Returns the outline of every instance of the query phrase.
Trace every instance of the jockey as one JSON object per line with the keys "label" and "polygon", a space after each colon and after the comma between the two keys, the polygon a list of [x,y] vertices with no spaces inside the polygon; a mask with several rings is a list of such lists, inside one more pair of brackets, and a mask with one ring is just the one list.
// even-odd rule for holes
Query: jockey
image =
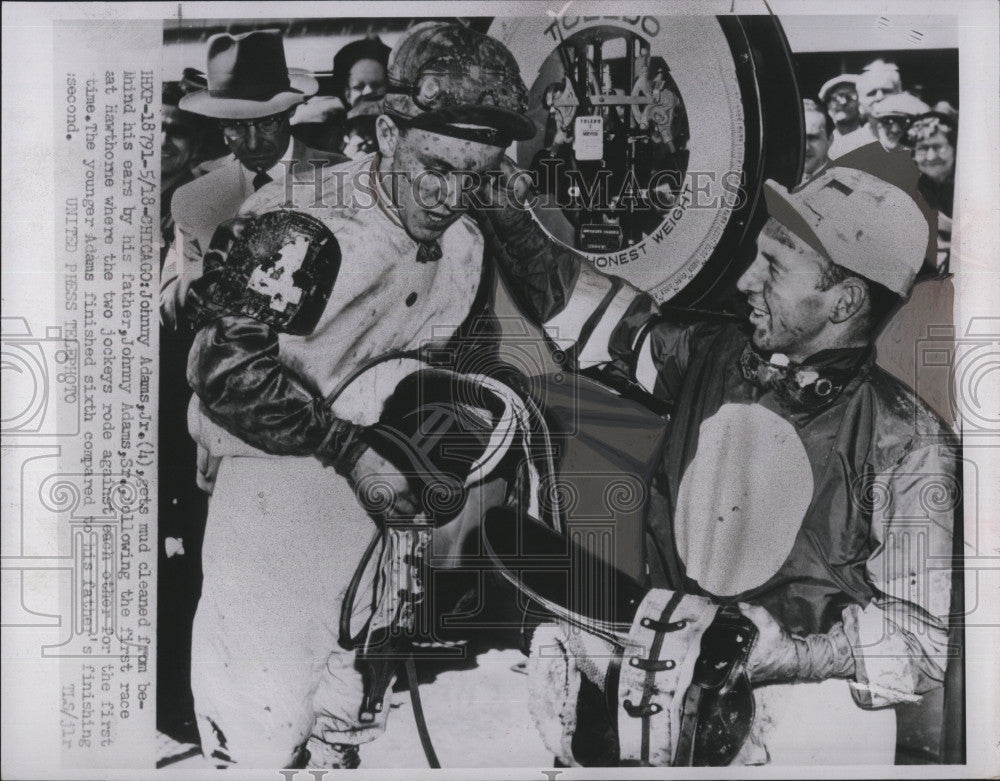
{"label": "jockey", "polygon": [[[358,763],[357,747],[383,731],[388,708],[359,717],[364,690],[353,652],[337,647],[340,604],[375,529],[360,495],[370,489],[389,493],[381,516],[416,517],[425,509],[412,483],[368,436],[399,381],[422,365],[411,357],[387,361],[342,389],[359,368],[383,356],[442,346],[469,332],[462,323],[486,323],[493,286],[481,232],[467,213],[462,176],[483,177],[498,168],[505,147],[534,133],[533,123],[524,116],[526,91],[512,56],[499,42],[456,24],[426,23],[413,28],[394,51],[389,67],[389,94],[376,124],[378,153],[326,169],[321,180],[305,186],[292,181],[267,184],[242,205],[241,219],[215,234],[216,266],[193,285],[187,303],[203,324],[190,355],[188,377],[197,397],[189,416],[191,432],[202,448],[205,483],[214,483],[203,550],[204,585],[194,624],[192,686],[203,752],[221,765],[288,767],[309,760],[316,767],[353,767]],[[475,516],[503,498],[503,488],[484,481],[469,490],[465,512]]]}
{"label": "jockey", "polygon": [[[735,763],[819,764],[892,764],[895,756],[895,713],[885,706],[915,702],[943,682],[948,647],[953,515],[959,499],[954,435],[921,399],[875,364],[874,340],[881,327],[910,292],[925,256],[929,226],[913,194],[863,170],[833,166],[794,193],[771,181],[764,188],[770,217],[759,236],[757,257],[737,283],[751,310],[748,324],[674,324],[655,314],[652,301],[617,279],[605,276],[582,263],[577,277],[551,298],[562,301],[545,325],[560,337],[589,317],[593,323],[562,348],[576,352],[582,366],[602,364],[606,375],[672,405],[670,433],[651,482],[645,526],[647,588],[675,590],[739,608],[759,632],[746,666],[757,703],[756,727]],[[548,239],[527,213],[511,209],[493,218],[510,263],[551,270],[567,263],[572,253]],[[563,762],[587,761],[566,754],[566,742],[549,741]]]}

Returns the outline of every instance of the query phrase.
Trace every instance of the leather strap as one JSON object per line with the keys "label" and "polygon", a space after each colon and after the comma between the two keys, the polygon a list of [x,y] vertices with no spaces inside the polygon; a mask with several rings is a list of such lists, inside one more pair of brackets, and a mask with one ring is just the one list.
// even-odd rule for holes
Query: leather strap
{"label": "leather strap", "polygon": [[605,680],[605,705],[612,732],[617,742],[619,708],[618,697],[620,680],[621,666],[625,650],[622,644],[612,646],[613,650]]}
{"label": "leather strap", "polygon": [[342,603],[339,626],[338,644],[346,650],[354,650],[362,644],[367,631],[368,622],[357,635],[352,635],[350,625],[359,586],[365,571],[378,545],[383,540],[383,531],[380,527],[374,534],[359,563],[345,593]]}
{"label": "leather strap", "polygon": [[689,767],[694,765],[695,737],[698,725],[698,717],[703,690],[700,686],[692,685],[687,688],[682,705],[679,729],[679,737],[673,760],[673,766]]}
{"label": "leather strap", "polygon": [[[651,667],[647,669],[640,701],[637,706],[626,700],[623,704],[630,716],[642,718],[640,762],[642,766],[649,766],[650,746],[650,717],[662,710],[662,706],[651,701],[655,688],[656,669]],[[662,612],[659,620],[659,624],[667,624],[669,620],[684,596],[682,592],[675,592],[668,601]],[[649,649],[649,659],[639,661],[652,662],[657,661],[661,650],[666,632],[661,629],[657,629]]]}
{"label": "leather strap", "polygon": [[618,699],[619,709],[618,740],[621,766],[672,766],[686,690],[697,669],[702,649],[701,639],[714,620],[719,607],[706,598],[663,589],[654,589],[648,592],[634,619],[627,641],[626,660],[620,671]]}
{"label": "leather strap", "polygon": [[578,369],[578,358],[601,321],[607,310],[624,285],[624,280],[618,277],[609,277],[610,288],[601,301],[584,323],[581,328],[577,339],[573,346],[567,351],[567,359],[562,368],[574,371]]}
{"label": "leather strap", "polygon": [[419,692],[419,685],[413,655],[409,654],[406,658],[404,665],[408,686],[410,692],[415,721],[423,750],[431,768],[440,769],[441,765],[432,744],[425,719]]}
{"label": "leather strap", "polygon": [[324,399],[324,403],[327,408],[331,407],[349,385],[368,370],[379,364],[396,359],[404,359],[425,360],[422,350],[418,348],[410,350],[392,350],[373,357],[363,362],[353,371],[346,376]]}

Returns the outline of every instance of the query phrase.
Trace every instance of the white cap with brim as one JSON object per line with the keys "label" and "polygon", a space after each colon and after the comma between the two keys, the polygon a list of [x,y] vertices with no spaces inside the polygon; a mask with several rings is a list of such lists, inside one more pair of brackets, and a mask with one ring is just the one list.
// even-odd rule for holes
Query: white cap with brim
{"label": "white cap with brim", "polygon": [[857,80],[857,76],[853,74],[840,74],[824,83],[818,92],[818,96],[821,101],[825,102],[830,91],[837,86],[843,84],[849,84],[856,87]]}
{"label": "white cap with brim", "polygon": [[318,91],[318,81],[310,75],[289,70],[286,65],[281,34],[276,30],[258,30],[238,35],[223,33],[212,36],[208,41],[207,89],[188,94],[180,100],[179,107],[187,111],[218,119],[256,119],[283,112],[303,102]]}
{"label": "white cap with brim", "polygon": [[877,118],[888,116],[908,116],[912,117],[921,115],[930,111],[930,106],[912,94],[905,92],[888,96],[874,105],[871,114]]}
{"label": "white cap with brim", "polygon": [[772,179],[765,182],[765,197],[769,214],[830,261],[885,287],[903,297],[908,297],[923,262],[929,236],[929,227],[923,212],[913,198],[903,190],[864,171],[833,166],[798,191],[790,192]]}

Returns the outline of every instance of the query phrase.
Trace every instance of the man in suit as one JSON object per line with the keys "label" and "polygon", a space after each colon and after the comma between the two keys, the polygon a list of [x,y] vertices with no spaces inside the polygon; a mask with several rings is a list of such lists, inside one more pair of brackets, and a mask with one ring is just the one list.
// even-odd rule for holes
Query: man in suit
{"label": "man in suit", "polygon": [[805,124],[805,151],[803,175],[803,183],[809,181],[822,173],[830,164],[829,151],[833,142],[834,122],[823,106],[807,98],[803,103],[803,113]]}
{"label": "man in suit", "polygon": [[161,278],[161,318],[166,326],[179,330],[185,327],[182,305],[189,285],[202,274],[202,258],[218,225],[236,216],[243,201],[266,184],[290,176],[299,181],[313,182],[318,164],[345,160],[342,156],[309,148],[292,136],[290,118],[296,107],[317,91],[319,85],[312,76],[288,73],[280,31],[260,30],[237,35],[219,34],[209,39],[207,88],[184,96],[179,103],[180,109],[217,120],[232,156],[209,173],[176,190],[170,207],[176,227],[176,243],[167,254]]}

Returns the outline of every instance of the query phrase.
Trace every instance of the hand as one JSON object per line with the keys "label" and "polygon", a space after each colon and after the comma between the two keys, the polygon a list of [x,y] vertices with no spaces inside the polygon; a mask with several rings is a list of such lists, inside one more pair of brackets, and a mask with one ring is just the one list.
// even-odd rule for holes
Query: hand
{"label": "hand", "polygon": [[758,630],[758,636],[749,656],[746,668],[751,681],[755,683],[787,681],[797,678],[798,660],[796,644],[804,642],[794,638],[778,624],[768,610],[760,606],[740,602],[739,607],[741,612],[754,623]]}
{"label": "hand", "polygon": [[514,161],[507,157],[502,157],[499,175],[486,183],[481,191],[476,195],[475,200],[481,208],[481,211],[497,224],[502,226],[506,220],[514,219],[537,201],[537,195],[530,173],[518,167]]}
{"label": "hand", "polygon": [[217,227],[210,243],[209,248],[203,255],[201,276],[191,282],[185,294],[182,311],[187,322],[196,329],[224,313],[215,302],[215,287],[231,250],[253,218],[253,215],[248,214],[220,223]]}
{"label": "hand", "polygon": [[532,178],[529,172],[522,169],[509,157],[504,156],[501,161],[501,168],[502,174],[500,183],[504,192],[505,197],[508,204],[520,209],[524,209],[531,205],[537,196]]}
{"label": "hand", "polygon": [[372,448],[366,448],[347,477],[363,507],[378,522],[383,523],[392,520],[411,519],[421,513],[420,504],[409,483],[408,479],[402,474],[387,460]]}
{"label": "hand", "polygon": [[740,602],[739,607],[742,613],[758,627],[758,638],[747,662],[747,672],[753,683],[792,681],[821,681],[830,678],[854,678],[856,666],[851,644],[841,623],[834,624],[826,633],[811,634],[804,638],[792,635],[782,628],[765,608]]}
{"label": "hand", "polygon": [[183,320],[192,328],[197,330],[225,313],[224,309],[217,303],[215,296],[216,287],[221,275],[221,268],[211,268],[192,281],[189,286],[185,295],[182,308]]}

